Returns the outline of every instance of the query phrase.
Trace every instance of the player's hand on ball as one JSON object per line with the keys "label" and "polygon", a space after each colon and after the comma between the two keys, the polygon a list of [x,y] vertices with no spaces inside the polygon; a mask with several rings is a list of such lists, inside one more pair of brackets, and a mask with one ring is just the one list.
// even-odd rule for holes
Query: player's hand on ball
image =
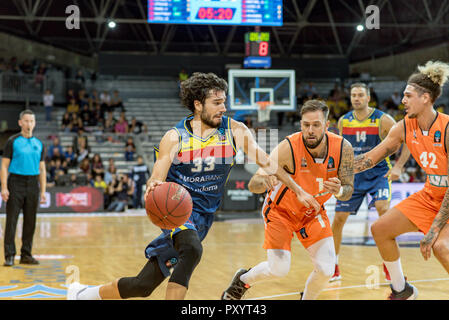
{"label": "player's hand on ball", "polygon": [[154,191],[154,189],[158,186],[163,184],[165,182],[158,180],[154,180],[147,182],[144,198],[145,199],[146,199],[149,192]]}
{"label": "player's hand on ball", "polygon": [[338,194],[340,191],[341,185],[341,181],[336,177],[332,177],[322,183],[325,190],[333,194]]}

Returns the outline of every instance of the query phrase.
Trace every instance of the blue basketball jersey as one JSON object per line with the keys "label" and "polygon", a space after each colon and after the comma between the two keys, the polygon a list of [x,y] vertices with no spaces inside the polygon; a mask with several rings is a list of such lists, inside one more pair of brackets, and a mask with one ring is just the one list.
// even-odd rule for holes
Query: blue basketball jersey
{"label": "blue basketball jersey", "polygon": [[208,136],[204,138],[195,135],[190,125],[190,120],[194,118],[192,114],[179,122],[173,129],[176,130],[179,136],[179,150],[168,172],[166,181],[178,183],[186,188],[189,192],[192,198],[193,204],[193,211],[201,213],[214,213],[220,206],[225,184],[228,178],[231,168],[233,165],[236,152],[235,146],[230,124],[231,118],[223,116],[222,123],[215,131]]}
{"label": "blue basketball jersey", "polygon": [[[365,153],[377,146],[382,140],[380,136],[380,128],[381,118],[385,113],[377,109],[373,109],[370,115],[361,121],[356,118],[353,111],[348,112],[343,116],[342,123],[342,136],[352,144],[355,156]],[[368,170],[355,175],[355,179],[358,181],[365,179],[370,180],[386,174],[391,167],[390,159],[387,157],[376,165],[376,166]]]}

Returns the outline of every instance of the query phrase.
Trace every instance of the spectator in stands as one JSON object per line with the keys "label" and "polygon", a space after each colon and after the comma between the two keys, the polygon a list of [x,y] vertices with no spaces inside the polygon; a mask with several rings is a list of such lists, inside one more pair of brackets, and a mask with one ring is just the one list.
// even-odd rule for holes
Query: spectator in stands
{"label": "spectator in stands", "polygon": [[125,160],[128,161],[133,161],[134,159],[134,154],[136,151],[136,147],[135,145],[132,137],[128,137],[127,140],[125,148]]}
{"label": "spectator in stands", "polygon": [[67,161],[68,167],[70,167],[72,168],[76,166],[76,155],[74,151],[72,146],[67,146],[66,149],[66,151],[64,151],[63,158]]}
{"label": "spectator in stands", "polygon": [[82,85],[84,87],[85,82],[85,78],[82,70],[80,70],[82,69],[78,70],[76,75],[75,77],[75,81],[76,81]]}
{"label": "spectator in stands", "polygon": [[72,143],[74,152],[77,153],[78,153],[79,150],[81,146],[82,146],[90,152],[90,148],[88,143],[88,139],[86,135],[84,134],[84,130],[79,130],[77,135],[74,137],[73,138]]}
{"label": "spectator in stands", "polygon": [[49,89],[47,89],[44,94],[43,97],[43,103],[45,110],[46,117],[46,121],[49,122],[51,121],[51,115],[53,107],[54,101],[54,96]]}
{"label": "spectator in stands", "polygon": [[137,209],[143,207],[142,205],[143,199],[142,195],[143,187],[148,179],[150,174],[148,167],[143,160],[143,158],[140,154],[137,158],[137,164],[133,168],[131,174],[135,184],[135,189],[133,201],[133,207]]}
{"label": "spectator in stands", "polygon": [[81,161],[79,167],[83,173],[87,174],[91,172],[91,164],[88,156],[85,156]]}
{"label": "spectator in stands", "polygon": [[85,158],[88,158],[89,154],[88,150],[83,146],[85,145],[81,145],[78,150],[77,155],[77,163],[81,163]]}
{"label": "spectator in stands", "polygon": [[96,176],[99,175],[103,176],[104,174],[104,168],[102,160],[100,154],[96,153],[92,159],[91,166],[92,171],[92,175],[94,178],[94,180]]}
{"label": "spectator in stands", "polygon": [[52,158],[54,154],[54,150],[57,149],[58,149],[60,155],[64,154],[63,153],[63,149],[60,143],[59,137],[54,137],[52,142],[52,146],[51,144],[48,149],[47,154],[48,159],[50,159]]}
{"label": "spectator in stands", "polygon": [[66,97],[66,101],[69,102],[73,99],[75,99],[76,102],[76,97],[73,89],[68,89]]}
{"label": "spectator in stands", "polygon": [[134,134],[139,135],[141,132],[142,134],[142,128],[143,124],[140,120],[139,122],[135,117],[133,117],[128,127],[128,132]]}
{"label": "spectator in stands", "polygon": [[112,111],[111,108],[111,98],[108,92],[106,91],[102,91],[104,92],[100,94],[100,103],[103,114],[106,112]]}
{"label": "spectator in stands", "polygon": [[402,101],[402,98],[398,92],[399,91],[396,91],[392,94],[391,98],[392,102],[393,102],[395,107],[396,107],[400,105]]}
{"label": "spectator in stands", "polygon": [[88,96],[86,93],[87,92],[83,89],[80,89],[78,93],[78,101],[77,101],[80,107],[80,109],[84,109],[84,106],[87,105],[87,106],[89,105]]}
{"label": "spectator in stands", "polygon": [[305,93],[305,95],[310,98],[311,97],[315,94],[317,94],[317,92],[316,88],[313,83],[314,82],[310,82],[304,87]]}
{"label": "spectator in stands", "polygon": [[114,129],[115,133],[122,134],[128,133],[128,123],[126,119],[125,114],[124,112],[121,112],[119,120],[116,123],[114,127]]}
{"label": "spectator in stands", "polygon": [[89,126],[91,122],[90,117],[90,112],[88,104],[85,104],[83,108],[81,109],[80,114],[79,113],[81,119],[82,119],[84,127],[85,126]]}
{"label": "spectator in stands", "polygon": [[67,112],[70,114],[78,113],[80,110],[79,105],[77,104],[75,99],[70,99],[70,103],[67,106]]}
{"label": "spectator in stands", "polygon": [[97,90],[94,89],[88,99],[89,103],[90,106],[95,108],[97,106],[95,105],[100,105],[100,101]]}
{"label": "spectator in stands", "polygon": [[61,123],[61,129],[65,131],[65,132],[69,132],[71,128],[70,127],[71,121],[70,114],[67,112],[65,112],[62,118]]}
{"label": "spectator in stands", "polygon": [[52,154],[51,160],[56,161],[58,159],[62,161],[63,159],[64,161],[64,157],[62,153],[60,153],[60,150],[62,149],[56,148],[53,151],[53,156]]}
{"label": "spectator in stands", "polygon": [[47,68],[45,63],[41,63],[39,66],[39,67],[36,72],[35,79],[35,84],[39,86],[40,85],[42,85],[45,77],[46,71],[47,73]]}
{"label": "spectator in stands", "polygon": [[25,59],[20,66],[20,71],[24,74],[31,74],[33,73],[33,69],[32,65],[28,59]]}
{"label": "spectator in stands", "polygon": [[95,106],[92,112],[92,117],[96,123],[96,124],[103,123],[104,125],[104,116],[101,110],[101,106],[99,104],[95,104]]}
{"label": "spectator in stands", "polygon": [[113,180],[113,175],[116,175],[117,173],[117,169],[114,162],[113,161],[111,162],[110,160],[108,169],[109,170],[105,171],[104,178],[105,182],[108,184]]}
{"label": "spectator in stands", "polygon": [[179,84],[185,80],[187,80],[189,75],[188,74],[185,70],[186,69],[182,69],[179,74],[178,76]]}
{"label": "spectator in stands", "polygon": [[107,194],[107,192],[108,186],[104,180],[102,175],[96,175],[94,179],[94,187],[97,188],[102,188],[103,192],[103,194]]}
{"label": "spectator in stands", "polygon": [[117,110],[115,109],[120,108],[121,110],[121,112],[125,112],[125,110],[121,97],[119,96],[119,92],[118,90],[114,90],[113,95],[111,99],[111,109],[113,110]]}
{"label": "spectator in stands", "polygon": [[369,106],[372,107],[377,108],[379,105],[379,100],[377,95],[372,86],[370,86],[370,99]]}
{"label": "spectator in stands", "polygon": [[125,174],[119,174],[119,180],[115,182],[114,189],[114,198],[108,207],[107,211],[121,212],[125,210],[127,206],[129,201],[134,193],[134,184],[132,180]]}

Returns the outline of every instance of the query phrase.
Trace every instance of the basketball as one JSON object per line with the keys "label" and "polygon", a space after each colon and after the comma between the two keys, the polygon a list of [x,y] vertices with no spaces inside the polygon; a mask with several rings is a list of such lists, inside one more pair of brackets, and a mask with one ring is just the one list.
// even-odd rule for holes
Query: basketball
{"label": "basketball", "polygon": [[149,192],[145,201],[145,206],[147,214],[153,224],[163,229],[171,229],[179,227],[187,221],[191,214],[193,205],[191,197],[188,191],[182,186],[173,182],[166,182],[161,185],[157,186],[153,191]]}

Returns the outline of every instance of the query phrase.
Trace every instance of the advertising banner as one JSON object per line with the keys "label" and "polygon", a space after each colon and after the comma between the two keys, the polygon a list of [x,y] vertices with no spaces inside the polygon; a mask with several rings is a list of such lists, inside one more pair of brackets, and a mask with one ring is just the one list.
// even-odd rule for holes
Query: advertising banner
{"label": "advertising banner", "polygon": [[[81,213],[100,212],[104,210],[104,196],[101,189],[85,186],[80,187],[56,187],[47,189],[46,196],[46,203],[40,204],[37,213],[74,213],[78,212]],[[6,202],[5,204],[0,197],[0,213],[5,213]]]}

